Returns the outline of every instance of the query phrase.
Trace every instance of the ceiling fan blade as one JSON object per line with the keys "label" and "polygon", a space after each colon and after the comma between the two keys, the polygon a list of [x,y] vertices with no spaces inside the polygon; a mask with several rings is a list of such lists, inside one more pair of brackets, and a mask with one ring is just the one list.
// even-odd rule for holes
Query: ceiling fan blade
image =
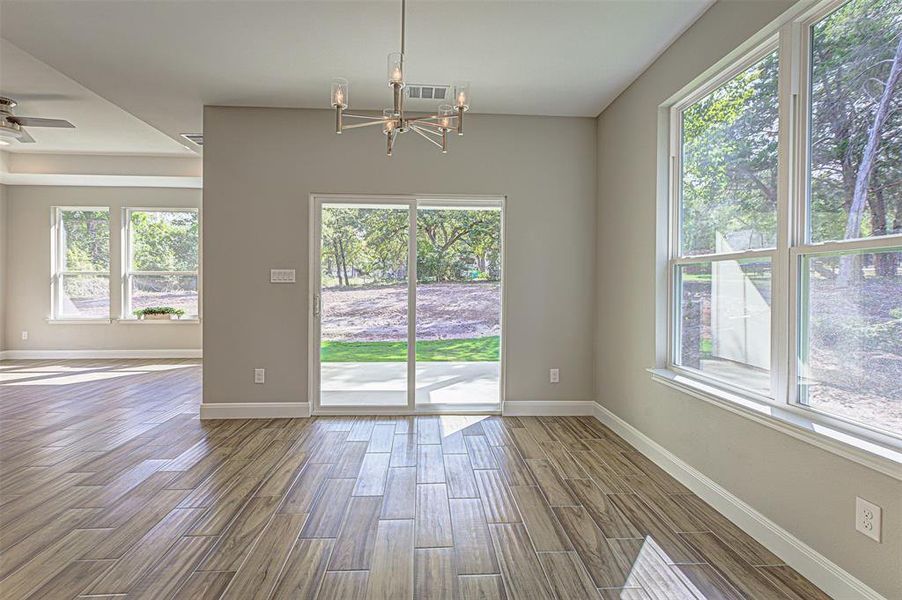
{"label": "ceiling fan blade", "polygon": [[18,139],[19,143],[35,143],[35,141],[26,130],[23,129],[19,131],[21,135]]}
{"label": "ceiling fan blade", "polygon": [[37,127],[75,128],[75,126],[66,120],[58,119],[52,119],[32,117],[10,116],[6,120],[19,124],[20,126]]}

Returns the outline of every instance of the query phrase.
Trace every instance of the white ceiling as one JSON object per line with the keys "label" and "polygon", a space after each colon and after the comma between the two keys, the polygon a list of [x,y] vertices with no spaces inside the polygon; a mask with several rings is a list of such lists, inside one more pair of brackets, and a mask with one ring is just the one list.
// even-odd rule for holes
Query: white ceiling
{"label": "white ceiling", "polygon": [[39,152],[129,154],[181,154],[192,157],[194,153],[160,131],[4,40],[0,38],[0,94],[17,100],[18,104],[14,110],[17,115],[65,119],[76,125],[76,129],[40,128],[26,128],[36,143],[2,146],[5,152]]}
{"label": "white ceiling", "polygon": [[[105,104],[113,104],[171,137],[174,147],[163,151],[149,139],[146,152],[185,153],[177,134],[202,130],[202,108],[204,104],[328,108],[329,83],[336,75],[350,79],[351,109],[378,109],[388,104],[389,92],[386,83],[386,54],[399,49],[399,1],[139,0],[0,0],[0,36],[95,93],[98,116]],[[713,0],[649,0],[515,1],[408,0],[407,80],[420,83],[451,83],[454,79],[471,80],[473,112],[594,117],[710,5]],[[3,45],[0,63],[0,90],[70,94],[67,90],[39,86],[25,69],[7,67],[9,46]],[[83,129],[64,99],[23,104],[21,114],[68,119]],[[36,151],[76,151],[58,140],[64,133],[33,130]],[[106,117],[82,122],[118,135],[122,130]],[[84,135],[81,150],[100,152],[101,141]]]}

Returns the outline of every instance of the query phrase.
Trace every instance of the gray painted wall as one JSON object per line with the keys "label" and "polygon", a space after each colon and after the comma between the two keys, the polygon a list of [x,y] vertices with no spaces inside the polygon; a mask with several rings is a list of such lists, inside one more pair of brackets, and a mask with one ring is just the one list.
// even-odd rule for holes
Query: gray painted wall
{"label": "gray painted wall", "polygon": [[[550,118],[474,115],[466,120],[466,136],[453,138],[447,156],[413,134],[402,136],[391,159],[385,156],[385,137],[375,130],[350,131],[336,136],[332,111],[209,107],[205,108],[204,212],[204,402],[307,402],[309,197],[310,193],[413,194],[495,194],[508,196],[505,281],[507,301],[507,400],[589,400],[594,396],[592,355],[595,204],[595,120],[582,118]],[[298,285],[269,285],[269,268],[296,268]],[[253,385],[253,367],[267,368],[266,385]],[[548,384],[548,368],[560,367],[561,383]]]}
{"label": "gray painted wall", "polygon": [[6,296],[7,286],[6,282],[7,262],[7,186],[0,184],[0,351],[5,350],[6,346],[6,341],[5,337],[6,329]]}
{"label": "gray painted wall", "polygon": [[[655,239],[657,106],[793,4],[777,0],[761,2],[717,2],[598,118],[597,326],[596,351],[597,398],[600,403],[888,598],[902,598],[902,486],[898,481],[652,381],[645,369],[655,365]],[[884,507],[884,542],[879,545],[854,530],[854,502],[857,494]]]}
{"label": "gray painted wall", "polygon": [[[5,186],[7,200],[6,236],[8,241],[6,312],[6,350],[127,350],[198,349],[202,347],[200,324],[49,324],[47,319],[51,311],[49,276],[51,263],[51,216],[53,206],[105,206],[110,208],[111,232],[111,273],[119,273],[121,268],[121,209],[125,207],[201,207],[201,190],[158,188],[61,187],[51,186]],[[111,294],[111,307],[120,307],[120,287],[114,283]],[[23,330],[29,331],[29,339],[23,342],[19,333]]]}

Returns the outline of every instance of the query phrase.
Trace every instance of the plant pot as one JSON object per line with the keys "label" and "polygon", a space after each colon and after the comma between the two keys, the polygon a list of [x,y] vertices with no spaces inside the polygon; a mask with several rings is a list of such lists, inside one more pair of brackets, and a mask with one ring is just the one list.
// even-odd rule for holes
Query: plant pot
{"label": "plant pot", "polygon": [[178,318],[178,316],[173,314],[146,314],[142,315],[142,320],[174,320]]}

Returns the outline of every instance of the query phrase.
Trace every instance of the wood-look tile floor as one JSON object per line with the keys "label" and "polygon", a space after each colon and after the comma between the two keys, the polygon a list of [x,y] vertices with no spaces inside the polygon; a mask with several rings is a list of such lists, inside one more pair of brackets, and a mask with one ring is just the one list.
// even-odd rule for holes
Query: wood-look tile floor
{"label": "wood-look tile floor", "polygon": [[284,419],[201,422],[197,417],[202,376],[199,361],[0,361],[0,457],[0,597],[5,598],[210,598],[429,599],[556,598],[561,599],[826,598],[819,590],[602,425],[591,418],[521,418],[445,416]]}

